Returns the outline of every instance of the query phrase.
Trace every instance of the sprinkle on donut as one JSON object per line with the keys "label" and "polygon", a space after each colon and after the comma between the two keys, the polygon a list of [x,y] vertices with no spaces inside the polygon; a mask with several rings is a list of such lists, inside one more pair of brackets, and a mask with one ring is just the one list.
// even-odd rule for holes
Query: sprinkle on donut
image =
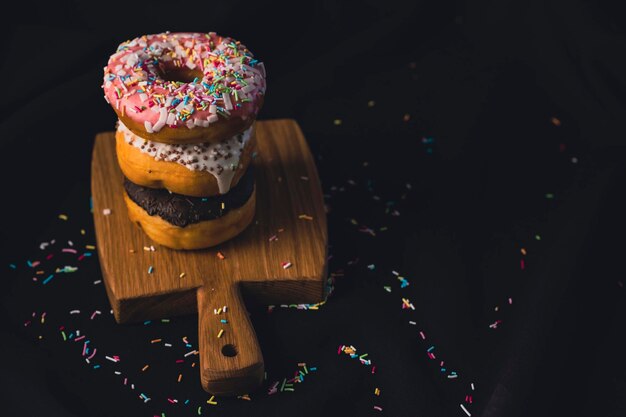
{"label": "sprinkle on donut", "polygon": [[245,46],[229,37],[223,37],[213,33],[167,33],[147,35],[122,43],[110,58],[104,70],[104,84],[105,98],[129,127],[141,125],[147,134],[157,133],[164,128],[181,129],[207,128],[223,120],[238,118],[244,121],[255,118],[263,99],[266,87],[264,67]]}

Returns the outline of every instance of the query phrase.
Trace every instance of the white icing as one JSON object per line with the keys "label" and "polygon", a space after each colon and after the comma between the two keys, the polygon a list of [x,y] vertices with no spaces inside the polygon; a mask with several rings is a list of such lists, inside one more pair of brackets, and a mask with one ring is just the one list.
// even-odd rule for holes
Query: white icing
{"label": "white icing", "polygon": [[244,148],[250,138],[253,127],[250,127],[243,132],[218,143],[179,144],[169,144],[147,140],[138,136],[127,128],[120,120],[117,129],[123,134],[126,142],[142,152],[151,156],[157,161],[175,162],[192,171],[207,171],[215,177],[218,184],[220,194],[224,194],[230,190],[232,180],[236,172]]}

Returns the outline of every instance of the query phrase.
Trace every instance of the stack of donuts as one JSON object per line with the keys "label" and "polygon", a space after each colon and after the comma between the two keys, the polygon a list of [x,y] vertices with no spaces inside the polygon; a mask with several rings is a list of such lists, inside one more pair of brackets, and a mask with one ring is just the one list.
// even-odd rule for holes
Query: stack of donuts
{"label": "stack of donuts", "polygon": [[245,229],[253,219],[255,208],[255,185],[252,163],[255,146],[254,122],[263,102],[266,87],[264,67],[240,41],[212,33],[167,33],[147,35],[122,43],[110,58],[104,70],[103,87],[106,99],[118,116],[116,139],[117,160],[124,175],[124,197],[130,219],[139,224],[148,236],[159,244],[176,249],[197,249],[213,246],[232,238]]}

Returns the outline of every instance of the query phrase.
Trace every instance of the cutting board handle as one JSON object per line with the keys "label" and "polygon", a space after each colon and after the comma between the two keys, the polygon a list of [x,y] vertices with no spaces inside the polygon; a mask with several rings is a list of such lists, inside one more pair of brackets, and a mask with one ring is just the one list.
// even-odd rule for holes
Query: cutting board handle
{"label": "cutting board handle", "polygon": [[202,387],[211,394],[232,396],[248,393],[259,387],[263,380],[264,372],[264,363],[260,347],[253,327],[251,323],[241,295],[239,285],[229,282],[215,287],[200,287],[197,291],[197,299],[199,319],[199,349]]}

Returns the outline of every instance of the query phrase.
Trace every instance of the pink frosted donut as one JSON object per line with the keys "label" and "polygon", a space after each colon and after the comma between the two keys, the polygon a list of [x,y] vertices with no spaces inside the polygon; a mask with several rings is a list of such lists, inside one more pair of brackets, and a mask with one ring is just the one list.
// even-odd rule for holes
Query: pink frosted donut
{"label": "pink frosted donut", "polygon": [[157,142],[174,143],[217,142],[246,130],[254,121],[263,102],[266,86],[264,65],[255,59],[250,51],[238,41],[212,33],[167,33],[147,35],[122,43],[110,58],[104,70],[104,80],[103,87],[106,101],[111,105],[124,125],[140,137]]}

